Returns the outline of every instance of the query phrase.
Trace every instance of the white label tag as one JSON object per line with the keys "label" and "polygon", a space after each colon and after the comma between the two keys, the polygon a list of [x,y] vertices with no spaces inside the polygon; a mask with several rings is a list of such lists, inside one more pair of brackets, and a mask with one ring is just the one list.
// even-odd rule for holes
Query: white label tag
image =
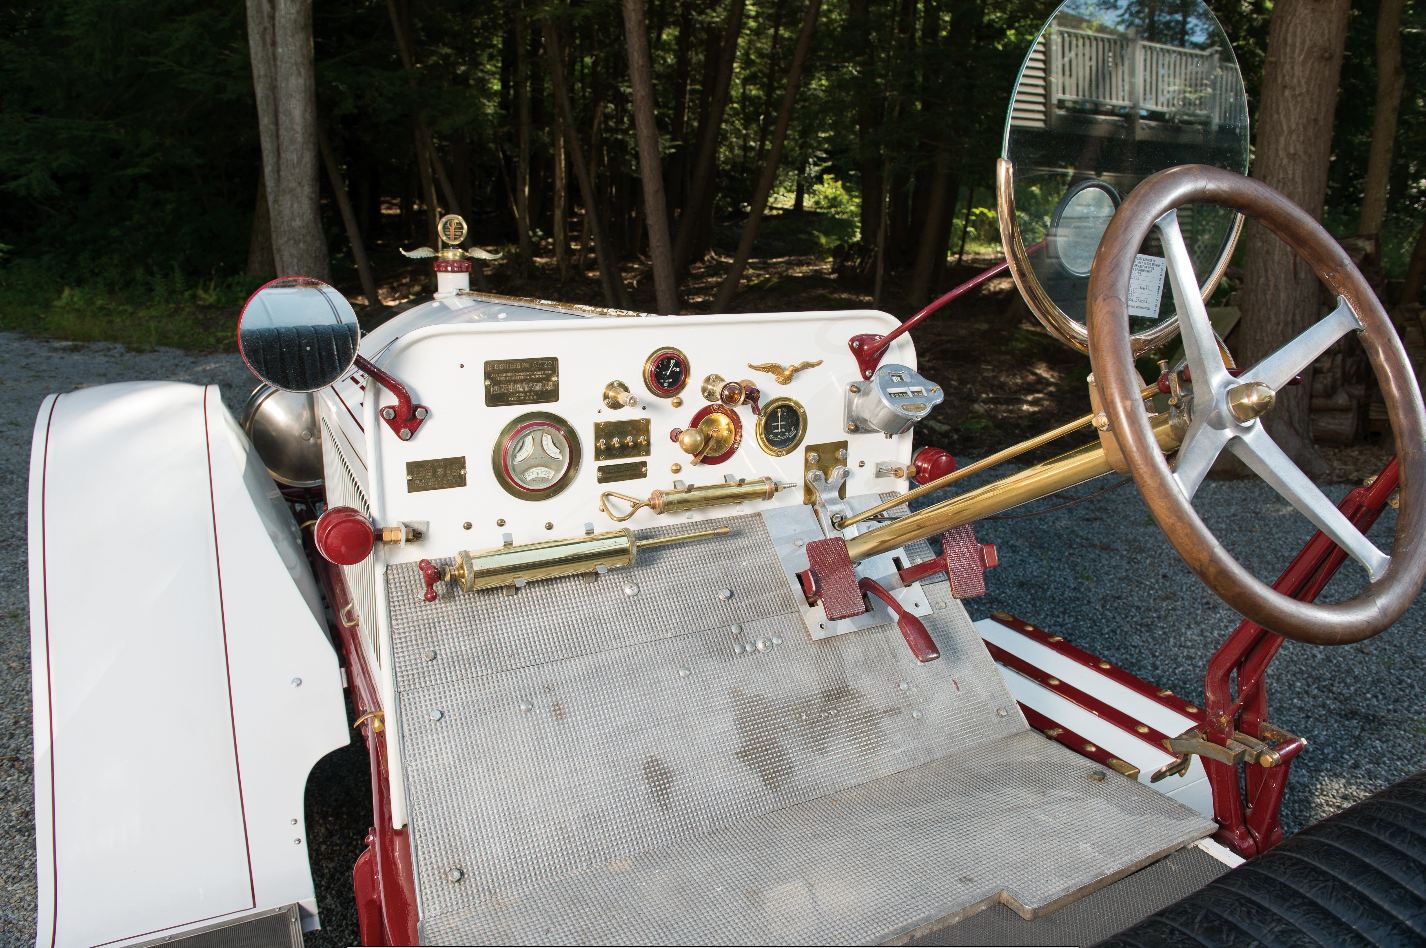
{"label": "white label tag", "polygon": [[1137,254],[1133,265],[1128,296],[1128,311],[1130,316],[1157,318],[1159,314],[1167,263],[1164,258],[1142,254]]}

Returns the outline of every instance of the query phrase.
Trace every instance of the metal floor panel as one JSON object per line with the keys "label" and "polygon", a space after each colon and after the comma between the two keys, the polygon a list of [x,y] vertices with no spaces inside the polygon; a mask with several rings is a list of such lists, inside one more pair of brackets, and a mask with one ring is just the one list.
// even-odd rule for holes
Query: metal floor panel
{"label": "metal floor panel", "polygon": [[937,612],[926,620],[943,658],[918,666],[894,626],[810,641],[780,573],[761,517],[729,519],[734,535],[715,541],[648,551],[635,570],[613,572],[590,584],[578,578],[533,584],[517,595],[461,594],[428,606],[413,565],[395,566],[387,573],[423,939],[429,942],[876,942],[1004,896],[1031,912],[1210,832],[1213,826],[1182,807],[1113,773],[1093,781],[1094,765],[1029,731],[963,610],[941,583],[925,589]]}

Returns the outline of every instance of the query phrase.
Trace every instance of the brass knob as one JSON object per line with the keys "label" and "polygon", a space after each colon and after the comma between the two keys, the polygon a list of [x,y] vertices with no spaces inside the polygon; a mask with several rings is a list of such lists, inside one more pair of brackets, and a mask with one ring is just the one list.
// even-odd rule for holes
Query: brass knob
{"label": "brass knob", "polygon": [[707,436],[700,428],[689,428],[682,431],[678,438],[678,444],[681,450],[691,455],[698,456],[702,454],[707,442]]}
{"label": "brass knob", "polygon": [[692,464],[699,464],[707,455],[717,457],[726,453],[733,447],[738,436],[734,421],[720,409],[712,412],[703,418],[696,427],[674,431],[673,435],[681,450],[690,455]]}
{"label": "brass knob", "polygon": [[701,383],[700,390],[704,398],[710,402],[719,402],[721,398],[721,393],[726,380],[719,374],[710,374]]}
{"label": "brass knob", "polygon": [[1269,386],[1261,382],[1250,382],[1233,386],[1228,393],[1227,400],[1230,413],[1240,422],[1245,424],[1269,410],[1275,402],[1275,391]]}

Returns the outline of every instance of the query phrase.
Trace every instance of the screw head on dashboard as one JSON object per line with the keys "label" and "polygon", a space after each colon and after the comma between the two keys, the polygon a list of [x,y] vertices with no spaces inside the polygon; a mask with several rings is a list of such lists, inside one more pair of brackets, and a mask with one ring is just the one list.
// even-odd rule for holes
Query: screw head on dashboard
{"label": "screw head on dashboard", "polygon": [[467,521],[463,523],[463,530],[471,530],[473,525],[471,521]]}
{"label": "screw head on dashboard", "polygon": [[381,413],[383,418],[387,420],[394,420],[395,416],[395,409],[391,407],[385,407]]}
{"label": "screw head on dashboard", "polygon": [[400,437],[403,441],[411,439],[412,435],[412,431],[409,429],[402,429],[400,433]]}
{"label": "screw head on dashboard", "polygon": [[682,468],[681,464],[677,463],[670,464],[670,473],[677,474],[681,472]]}
{"label": "screw head on dashboard", "polygon": [[506,521],[503,517],[496,520],[496,525],[499,527],[503,527],[506,525]]}

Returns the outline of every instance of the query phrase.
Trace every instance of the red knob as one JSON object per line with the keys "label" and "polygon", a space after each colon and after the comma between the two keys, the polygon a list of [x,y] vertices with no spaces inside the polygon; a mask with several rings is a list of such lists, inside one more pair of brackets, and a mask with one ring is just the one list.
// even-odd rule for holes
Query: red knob
{"label": "red knob", "polygon": [[351,566],[361,562],[369,556],[374,546],[374,530],[366,516],[351,507],[333,507],[324,512],[315,524],[314,539],[318,550],[324,558],[337,565]]}
{"label": "red knob", "polygon": [[427,559],[423,559],[418,562],[418,569],[422,575],[424,587],[423,599],[428,602],[435,602],[439,596],[436,585],[443,580],[443,572]]}
{"label": "red knob", "polygon": [[933,447],[924,447],[915,454],[912,464],[912,477],[919,484],[925,484],[954,472],[957,468],[957,463],[951,454],[941,449]]}

